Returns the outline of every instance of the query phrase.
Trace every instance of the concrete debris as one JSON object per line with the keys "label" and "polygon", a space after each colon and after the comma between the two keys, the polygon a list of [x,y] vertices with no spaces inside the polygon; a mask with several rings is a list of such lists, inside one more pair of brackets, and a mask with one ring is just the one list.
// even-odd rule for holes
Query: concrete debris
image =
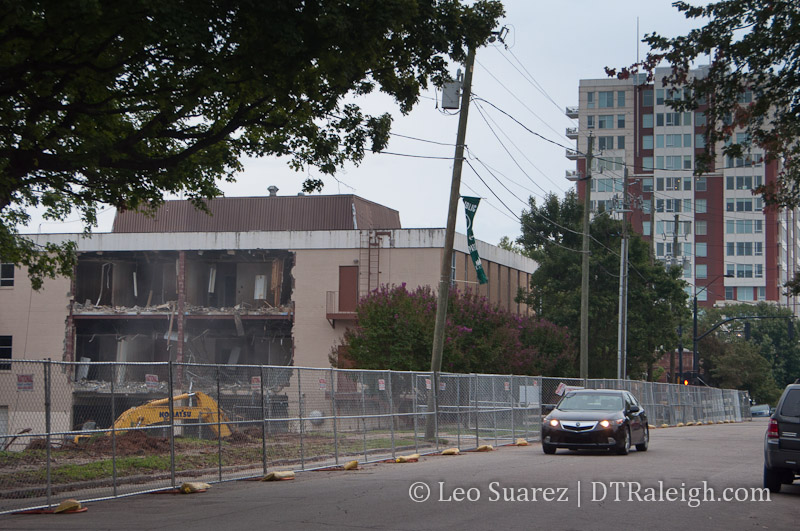
{"label": "concrete debris", "polygon": [[[265,304],[255,307],[244,304],[240,304],[234,307],[224,307],[220,308],[199,306],[186,304],[185,309],[186,313],[192,315],[204,314],[213,315],[289,315],[293,313],[292,303],[279,306],[273,306],[265,302]],[[134,306],[130,307],[120,306],[95,305],[88,300],[83,304],[76,301],[72,307],[75,314],[100,314],[133,315],[160,313],[169,313],[177,309],[177,302],[173,301],[155,306]]]}

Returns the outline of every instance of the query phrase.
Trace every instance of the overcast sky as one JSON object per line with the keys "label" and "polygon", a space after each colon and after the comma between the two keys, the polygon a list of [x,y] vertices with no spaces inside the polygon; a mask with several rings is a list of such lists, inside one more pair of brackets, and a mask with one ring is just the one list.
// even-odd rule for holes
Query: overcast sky
{"label": "overcast sky", "polygon": [[[627,66],[637,59],[637,17],[640,36],[655,31],[669,37],[685,33],[694,26],[666,0],[562,0],[557,2],[536,0],[504,0],[507,14],[503,22],[510,30],[505,47],[499,43],[478,49],[473,80],[473,95],[495,105],[550,142],[525,130],[487,103],[474,100],[470,108],[467,138],[469,161],[478,174],[465,164],[462,177],[461,194],[483,197],[474,225],[476,238],[496,245],[504,234],[515,239],[521,232],[517,218],[531,196],[539,198],[552,191],[560,196],[573,184],[565,179],[565,171],[575,169],[575,163],[565,158],[565,146],[574,148],[575,142],[565,138],[565,128],[578,126],[564,115],[564,107],[578,104],[578,80],[605,77],[604,66]],[[369,153],[360,167],[349,166],[334,178],[326,177],[323,194],[353,194],[397,210],[404,228],[445,227],[453,161]],[[394,113],[393,136],[386,151],[399,154],[453,158],[458,114],[445,114],[436,106],[442,95],[428,91],[411,114],[402,117],[389,97],[371,95],[360,102],[366,111],[377,114],[388,111]],[[222,188],[226,196],[268,195],[267,186],[276,185],[280,195],[297,195],[306,176],[320,176],[313,169],[306,173],[295,173],[282,159],[248,159],[236,183],[224,183]],[[80,223],[49,223],[36,216],[30,226],[30,232],[81,232]],[[111,208],[100,214],[98,232],[109,232],[114,213]],[[465,233],[465,219],[460,206],[457,231]],[[412,140],[399,135],[414,137],[447,145]],[[647,50],[640,44],[638,53],[643,57]]]}

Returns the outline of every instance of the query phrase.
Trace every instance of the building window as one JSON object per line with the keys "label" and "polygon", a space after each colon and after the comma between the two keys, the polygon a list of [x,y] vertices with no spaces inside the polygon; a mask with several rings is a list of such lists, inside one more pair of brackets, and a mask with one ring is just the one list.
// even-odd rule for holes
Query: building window
{"label": "building window", "polygon": [[749,190],[753,188],[753,181],[752,176],[736,176],[736,190]]}
{"label": "building window", "polygon": [[587,118],[587,128],[591,129],[595,128],[595,118],[593,115],[589,115],[585,118]]}
{"label": "building window", "polygon": [[753,256],[753,242],[736,242],[736,252],[737,256]]}
{"label": "building window", "polygon": [[656,92],[656,104],[659,105],[663,105],[664,103],[664,89],[656,89],[655,94]]}
{"label": "building window", "polygon": [[4,263],[0,265],[0,287],[10,287],[14,285],[14,276],[15,268],[14,264]]}
{"label": "building window", "polygon": [[614,108],[614,91],[599,91],[598,108]]}
{"label": "building window", "polygon": [[762,233],[763,231],[763,220],[754,220],[754,233]]}
{"label": "building window", "polygon": [[735,234],[735,221],[733,220],[727,220],[726,223],[726,234]]}
{"label": "building window", "polygon": [[706,301],[708,296],[708,291],[709,290],[705,289],[701,291],[696,293],[697,300],[700,301]]}
{"label": "building window", "polygon": [[763,243],[761,242],[754,242],[754,255],[757,256],[763,256]]}
{"label": "building window", "polygon": [[645,192],[652,192],[653,190],[653,178],[643,178],[642,180],[641,178],[642,187],[642,191]]}
{"label": "building window", "polygon": [[666,177],[665,180],[665,189],[669,191],[681,191],[681,177]]}
{"label": "building window", "polygon": [[696,199],[695,206],[695,213],[699,214],[703,214],[707,213],[707,199]]}
{"label": "building window", "polygon": [[[706,117],[704,112],[702,111],[695,111],[695,126],[702,126],[706,125]],[[702,135],[697,135],[700,136]]]}
{"label": "building window", "polygon": [[656,126],[661,127],[665,126],[664,125],[664,115],[663,113],[659,113],[657,114],[656,115]]}
{"label": "building window", "polygon": [[764,287],[759,287],[757,288],[758,292],[758,300],[766,300],[766,288]]}
{"label": "building window", "polygon": [[595,108],[595,93],[593,92],[587,92],[587,108],[591,109]]}
{"label": "building window", "polygon": [[599,136],[598,139],[598,147],[601,151],[604,150],[609,150],[614,148],[614,136]]}
{"label": "building window", "polygon": [[726,275],[731,276],[735,276],[735,264],[731,263],[727,263],[726,266]]}
{"label": "building window", "polygon": [[644,221],[642,222],[643,234],[646,235],[650,235],[651,227],[651,222],[649,221]]}
{"label": "building window", "polygon": [[737,288],[737,299],[735,300],[742,301],[754,301],[753,294],[753,287],[741,287],[741,286]]}
{"label": "building window", "polygon": [[652,157],[643,157],[642,160],[642,170],[645,171],[652,171],[654,168],[654,158]]}
{"label": "building window", "polygon": [[677,170],[682,168],[681,160],[681,156],[665,156],[665,169],[672,170]]}
{"label": "building window", "polygon": [[645,149],[653,149],[654,144],[653,143],[653,139],[654,139],[653,135],[644,135],[642,138],[642,148]]}
{"label": "building window", "polygon": [[617,149],[625,149],[625,136],[618,136],[617,139]]}
{"label": "building window", "polygon": [[753,268],[752,264],[737,264],[736,269],[737,269],[736,276],[738,278],[753,278]]}
{"label": "building window", "polygon": [[725,287],[725,299],[728,300],[734,300],[734,288],[732,287]]}
{"label": "building window", "polygon": [[643,114],[642,117],[642,127],[645,128],[653,128],[653,114]]}
{"label": "building window", "polygon": [[[12,336],[0,336],[0,360],[12,360]],[[4,370],[6,371],[11,370],[11,365],[10,361],[5,363],[0,363],[0,370]]]}
{"label": "building window", "polygon": [[707,257],[707,242],[698,242],[694,245],[696,245],[696,256],[699,257]]}
{"label": "building window", "polygon": [[733,190],[734,188],[735,179],[734,176],[727,176],[726,179],[726,190]]}
{"label": "building window", "polygon": [[753,211],[753,199],[736,199],[736,212],[746,212]]}
{"label": "building window", "polygon": [[692,169],[692,159],[691,155],[684,155],[683,158],[683,169]]}
{"label": "building window", "polygon": [[621,115],[617,115],[617,127],[620,128],[625,128],[625,115],[623,114],[619,114]]}
{"label": "building window", "polygon": [[671,113],[665,113],[665,126],[680,126],[681,122],[680,113],[669,112]]}
{"label": "building window", "polygon": [[[695,235],[707,235],[707,221],[705,220],[695,220]],[[697,200],[698,203],[701,200]]]}
{"label": "building window", "polygon": [[763,265],[761,264],[755,264],[754,268],[754,274],[755,278],[763,278]]}
{"label": "building window", "polygon": [[696,181],[696,183],[695,187],[696,191],[707,191],[707,182],[706,177],[698,177]]}
{"label": "building window", "polygon": [[665,137],[665,147],[669,148],[671,147],[675,147],[679,148],[682,147],[682,135],[678,134],[666,134]]}
{"label": "building window", "polygon": [[625,91],[617,91],[617,106],[620,107],[625,107],[626,95]]}
{"label": "building window", "polygon": [[600,115],[598,118],[598,129],[610,129],[614,128],[614,115]]}
{"label": "building window", "polygon": [[695,148],[705,148],[705,135],[703,134],[696,134],[695,137]]}
{"label": "building window", "polygon": [[735,243],[733,242],[727,242],[726,245],[726,256],[735,256]]}
{"label": "building window", "polygon": [[642,107],[653,107],[653,89],[647,90],[642,90]]}
{"label": "building window", "polygon": [[704,279],[707,278],[707,265],[705,264],[697,264],[696,267],[696,278],[700,279]]}

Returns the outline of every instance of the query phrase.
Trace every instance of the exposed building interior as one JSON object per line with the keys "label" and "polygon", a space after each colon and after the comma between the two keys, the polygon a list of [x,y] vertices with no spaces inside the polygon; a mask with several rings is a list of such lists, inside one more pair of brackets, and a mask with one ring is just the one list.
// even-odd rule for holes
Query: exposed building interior
{"label": "exposed building interior", "polygon": [[[260,371],[252,365],[291,365],[293,352],[292,330],[293,310],[291,301],[293,253],[282,250],[87,252],[79,255],[74,284],[74,297],[68,330],[67,358],[81,363],[75,373],[75,419],[86,417],[91,409],[98,409],[98,395],[118,394],[123,401],[117,407],[124,407],[124,396],[134,397],[143,393],[167,393],[168,374],[164,366],[147,365],[149,361],[225,365],[230,367],[222,377],[227,391],[235,394],[239,389],[250,390],[253,377]],[[204,373],[202,368],[178,366],[175,381],[185,388],[202,388],[218,376]],[[277,391],[288,382],[288,375],[272,374],[266,386]],[[128,362],[132,365],[113,367],[102,362]]]}

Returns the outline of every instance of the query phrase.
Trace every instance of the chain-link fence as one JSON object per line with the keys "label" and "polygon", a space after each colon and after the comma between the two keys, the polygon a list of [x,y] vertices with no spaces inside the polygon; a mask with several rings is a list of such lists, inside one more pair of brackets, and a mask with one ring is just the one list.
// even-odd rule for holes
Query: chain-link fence
{"label": "chain-link fence", "polygon": [[[429,373],[235,365],[209,365],[166,363],[76,363],[8,360],[0,377],[0,512],[49,506],[65,498],[91,500],[172,489],[186,481],[216,482],[260,477],[272,469],[311,470],[341,465],[348,461],[377,462],[405,454],[435,452],[452,446],[465,451],[483,444],[499,445],[539,438],[543,406],[556,403],[566,388],[584,386],[583,380],[519,376],[440,373],[436,379]],[[744,392],[634,381],[588,380],[584,385],[591,388],[620,388],[630,390],[642,404],[652,425],[696,421],[749,420],[749,401]]]}

